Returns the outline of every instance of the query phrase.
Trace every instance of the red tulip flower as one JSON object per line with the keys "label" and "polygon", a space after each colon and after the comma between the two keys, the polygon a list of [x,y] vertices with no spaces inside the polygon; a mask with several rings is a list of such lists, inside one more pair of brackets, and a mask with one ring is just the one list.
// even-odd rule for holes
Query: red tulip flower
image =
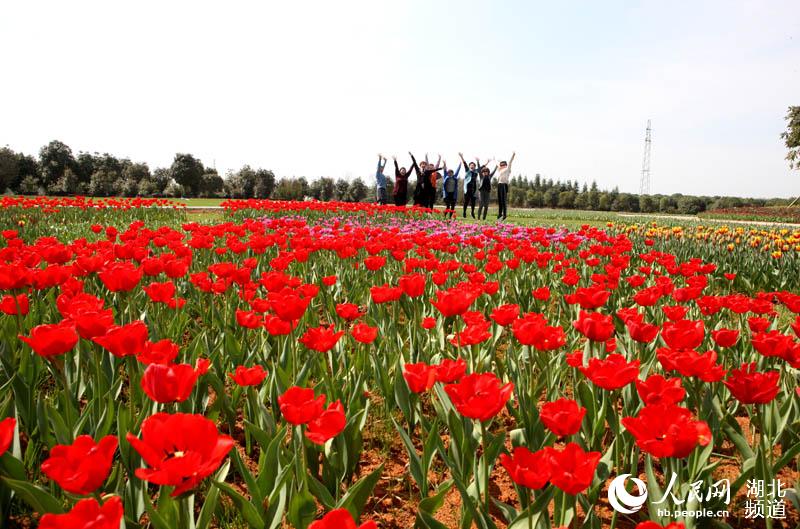
{"label": "red tulip flower", "polygon": [[686,377],[696,377],[706,382],[717,382],[725,376],[725,370],[723,366],[716,363],[718,356],[716,352],[712,350],[702,354],[693,350],[672,350],[668,348],[658,348],[656,352],[659,361],[666,371],[676,371]]}
{"label": "red tulip flower", "polygon": [[573,326],[582,334],[592,341],[599,342],[605,342],[611,338],[614,334],[614,325],[611,316],[605,315],[595,312],[591,313],[581,310],[580,315],[578,320],[573,322]]}
{"label": "red tulip flower", "polygon": [[458,412],[465,417],[483,422],[492,418],[498,414],[506,404],[513,391],[513,382],[502,385],[500,380],[492,373],[473,374],[465,375],[458,383],[447,384],[444,388]]}
{"label": "red tulip flower", "polygon": [[595,285],[590,287],[578,288],[574,295],[575,302],[579,304],[582,309],[591,310],[596,309],[604,305],[610,297],[611,292],[601,287]]}
{"label": "red tulip flower", "polygon": [[712,338],[717,345],[725,348],[734,346],[738,342],[739,336],[739,331],[734,329],[721,328],[711,332]]}
{"label": "red tulip flower", "polygon": [[296,327],[297,322],[290,322],[273,315],[267,315],[264,320],[264,327],[271,336],[281,336],[290,334],[293,328]]}
{"label": "red tulip flower", "polygon": [[374,327],[362,322],[361,322],[354,325],[350,332],[354,339],[358,342],[368,344],[373,342],[377,338],[378,332],[378,328]]}
{"label": "red tulip flower", "polygon": [[791,327],[797,337],[800,338],[800,315],[798,315],[795,320],[791,325]]}
{"label": "red tulip flower", "polygon": [[118,442],[117,437],[113,435],[104,436],[97,444],[90,435],[79,435],[71,445],[56,445],[50,450],[49,457],[41,465],[42,472],[49,478],[58,483],[61,488],[70,493],[81,495],[87,495],[96,491],[107,479],[111,469]]}
{"label": "red tulip flower", "polygon": [[436,380],[444,384],[454,383],[463,377],[466,371],[466,361],[460,357],[455,360],[445,359],[436,367]]}
{"label": "red tulip flower", "polygon": [[0,312],[7,315],[16,315],[18,314],[22,316],[27,315],[29,311],[29,300],[27,294],[20,294],[16,296],[8,295],[3,296],[0,300]]}
{"label": "red tulip flower", "polygon": [[154,401],[160,403],[183,402],[190,396],[199,377],[208,371],[209,361],[205,359],[199,359],[196,368],[189,364],[168,364],[170,365],[152,363],[146,368],[141,380],[141,386],[145,393]]}
{"label": "red tulip flower", "polygon": [[363,313],[356,304],[350,303],[342,303],[335,306],[335,310],[338,316],[348,321],[352,321],[357,319],[366,314],[365,310]]}
{"label": "red tulip flower", "polygon": [[607,390],[612,390],[619,389],[631,383],[638,378],[640,361],[634,360],[628,363],[623,356],[617,353],[613,353],[603,360],[592,357],[589,361],[588,366],[579,366],[578,369],[595,385]]}
{"label": "red tulip flower", "polygon": [[426,281],[424,275],[420,274],[410,274],[399,277],[398,285],[406,295],[413,298],[421,296],[424,294]]}
{"label": "red tulip flower", "polygon": [[28,344],[37,355],[47,358],[60,355],[72,350],[79,340],[79,336],[76,331],[74,324],[66,319],[61,322],[56,324],[45,324],[34,327],[30,332],[30,336],[19,336],[20,340]]}
{"label": "red tulip flower", "polygon": [[179,353],[179,346],[168,339],[163,339],[156,342],[145,341],[143,350],[137,354],[137,360],[144,364],[172,364]]}
{"label": "red tulip flower", "polygon": [[545,403],[542,407],[540,414],[540,418],[543,424],[551,431],[559,437],[563,437],[575,434],[580,430],[582,420],[585,415],[587,410],[579,405],[575,400],[565,398],[561,398],[555,401]]}
{"label": "red tulip flower", "polygon": [[74,323],[77,331],[81,338],[90,340],[95,337],[104,335],[114,324],[113,310],[109,309],[102,309],[98,310],[84,310],[78,311],[69,317]]}
{"label": "red tulip flower", "polygon": [[532,312],[524,315],[512,323],[512,332],[517,340],[522,344],[531,346],[540,351],[554,350],[562,346],[566,343],[566,337],[562,328],[557,326],[549,326],[546,320],[542,314]]}
{"label": "red tulip flower", "polygon": [[179,413],[174,414],[158,413],[147,418],[142,425],[142,435],[141,440],[129,432],[125,438],[140,455],[149,468],[139,468],[134,472],[138,478],[155,484],[176,487],[170,496],[178,496],[194,488],[204,479],[216,471],[235,443],[230,436],[220,435],[214,422],[200,415]]}
{"label": "red tulip flower", "polygon": [[334,325],[324,326],[309,328],[298,341],[303,344],[308,348],[318,352],[326,352],[333,348],[344,333],[344,331],[334,332]]}
{"label": "red tulip flower", "polygon": [[410,390],[414,393],[422,393],[431,389],[436,381],[437,372],[436,367],[422,362],[413,364],[409,363],[404,365],[403,376],[407,383]]}
{"label": "red tulip flower", "polygon": [[328,287],[335,285],[337,281],[337,276],[335,275],[331,275],[333,276],[323,276],[322,281],[325,286],[330,286]]}
{"label": "red tulip flower", "polygon": [[688,312],[688,307],[677,305],[675,306],[663,306],[662,310],[666,316],[669,320],[674,321],[682,320]]}
{"label": "red tulip flower", "polygon": [[436,319],[431,317],[426,317],[422,319],[421,325],[424,329],[429,330],[435,327],[436,325]]}
{"label": "red tulip flower", "polygon": [[477,298],[479,293],[472,289],[462,286],[458,286],[447,290],[436,292],[436,300],[431,300],[431,304],[445,317],[450,317],[462,314],[468,310],[470,306]]}
{"label": "red tulip flower", "polygon": [[520,309],[519,305],[513,304],[507,304],[495,308],[490,315],[491,319],[501,326],[507,326],[511,324],[519,317]]}
{"label": "red tulip flower", "polygon": [[513,449],[512,455],[502,454],[499,456],[501,465],[505,468],[513,482],[520,486],[535,490],[543,488],[550,479],[549,456],[545,450],[540,450],[536,452],[532,452],[526,447],[518,446]]}
{"label": "red tulip flower", "polygon": [[374,521],[368,521],[360,525],[357,525],[349,511],[343,508],[333,510],[328,513],[321,519],[313,522],[309,525],[308,529],[379,529]]}
{"label": "red tulip flower", "polygon": [[282,415],[288,422],[294,425],[299,425],[306,424],[318,417],[322,414],[326,399],[325,394],[315,398],[314,390],[309,388],[301,388],[297,386],[292,386],[285,391],[278,399],[279,407]]}
{"label": "red tulip flower", "polygon": [[771,321],[765,318],[761,317],[749,317],[747,320],[750,331],[754,333],[763,333],[767,331],[771,325]]}
{"label": "red tulip flower", "polygon": [[532,291],[532,294],[535,299],[539,301],[547,301],[550,297],[550,289],[547,287],[540,287]]}
{"label": "red tulip flower", "polygon": [[636,440],[636,444],[643,451],[657,457],[665,457],[686,458],[697,445],[707,446],[711,440],[711,432],[708,426],[704,421],[694,420],[690,410],[676,405],[668,404],[647,406],[640,410],[636,417],[625,417],[620,421]]}
{"label": "red tulip flower", "polygon": [[120,497],[115,496],[106,500],[101,506],[97,500],[93,498],[84,499],[77,502],[69,512],[64,514],[56,514],[48,513],[43,515],[39,524],[39,529],[119,529],[123,514],[123,503]]}
{"label": "red tulip flower", "polygon": [[659,325],[649,324],[645,323],[643,317],[639,316],[638,318],[630,318],[625,322],[628,332],[633,340],[642,343],[651,343],[657,336],[660,330]]}
{"label": "red tulip flower", "polygon": [[645,406],[667,404],[676,404],[683,400],[686,394],[685,390],[682,386],[681,379],[677,377],[667,379],[659,374],[652,374],[645,380],[636,380],[635,382],[638,393]]}
{"label": "red tulip flower", "polygon": [[663,326],[661,334],[662,338],[669,348],[677,350],[683,350],[696,349],[701,345],[705,335],[705,327],[702,320],[680,320],[673,322],[666,322]]}
{"label": "red tulip flower", "polygon": [[139,319],[129,324],[116,326],[111,327],[104,335],[93,338],[94,342],[100,345],[115,356],[120,357],[136,355],[142,352],[148,339],[148,330],[144,322]]}
{"label": "red tulip flower", "polygon": [[0,421],[0,457],[9,449],[13,440],[16,423],[16,419],[11,416]]}
{"label": "red tulip flower", "polygon": [[557,487],[568,494],[575,495],[588,488],[592,483],[597,465],[602,456],[601,452],[585,452],[578,444],[571,442],[561,451],[549,446],[544,449],[548,457],[548,465],[551,473],[550,482]]}
{"label": "red tulip flower", "polygon": [[754,349],[766,357],[785,357],[791,351],[795,344],[794,340],[792,336],[783,334],[776,330],[766,332],[754,332],[751,339],[752,344]]}
{"label": "red tulip flower", "polygon": [[727,379],[723,382],[728,388],[735,398],[744,404],[765,404],[770,402],[776,397],[779,390],[779,381],[780,373],[776,371],[760,372],[756,371],[756,364],[754,363],[743,363],[740,368],[731,370]]}
{"label": "red tulip flower", "polygon": [[246,367],[241,365],[237,366],[234,373],[229,373],[229,375],[237,385],[244,387],[249,386],[256,386],[261,384],[267,376],[267,372],[262,366],[258,365],[251,367]]}
{"label": "red tulip flower", "polygon": [[374,286],[370,287],[371,298],[374,303],[379,304],[397,301],[403,295],[403,289],[399,287],[393,287],[386,285]]}
{"label": "red tulip flower", "polygon": [[114,292],[127,292],[132,290],[137,286],[141,279],[143,274],[143,270],[129,262],[113,262],[108,265],[98,275],[100,279],[109,291]]}
{"label": "red tulip flower", "polygon": [[336,402],[332,403],[317,417],[308,422],[305,436],[313,443],[320,445],[324,445],[328,440],[333,438],[343,431],[346,425],[346,417],[341,402],[337,400]]}

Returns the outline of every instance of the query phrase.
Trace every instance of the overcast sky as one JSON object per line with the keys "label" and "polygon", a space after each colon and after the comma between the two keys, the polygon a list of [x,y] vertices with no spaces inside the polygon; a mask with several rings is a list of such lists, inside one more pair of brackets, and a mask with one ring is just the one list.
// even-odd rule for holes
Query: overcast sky
{"label": "overcast sky", "polygon": [[638,193],[646,120],[653,119],[652,193],[730,194],[753,196],[787,196],[800,193],[800,173],[789,171],[781,138],[787,106],[800,104],[800,22],[796,0],[774,1],[579,2],[479,1],[326,1],[194,2],[17,1],[0,6],[0,49],[4,50],[0,86],[0,144],[34,154],[51,139],[63,140],[74,150],[107,152],[147,163],[153,168],[170,164],[175,152],[190,152],[222,173],[245,164],[273,169],[280,176],[372,176],[377,152],[398,154],[402,165],[407,163],[407,151],[439,153],[455,162],[459,149],[467,155],[504,159],[517,150],[514,173],[596,182],[603,187]]}

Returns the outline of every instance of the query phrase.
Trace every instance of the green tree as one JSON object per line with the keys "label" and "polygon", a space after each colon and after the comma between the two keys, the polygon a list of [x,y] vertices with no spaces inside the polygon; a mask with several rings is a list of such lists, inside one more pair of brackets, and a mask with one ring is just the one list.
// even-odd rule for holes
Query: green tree
{"label": "green tree", "polygon": [[543,205],[546,207],[553,208],[557,207],[559,198],[559,192],[557,188],[552,186],[544,192],[543,201]]}
{"label": "green tree", "polygon": [[275,174],[270,170],[258,169],[254,174],[253,197],[261,199],[266,199],[271,197],[275,187]]}
{"label": "green tree", "polygon": [[357,178],[353,180],[349,187],[347,195],[347,201],[352,202],[360,202],[366,198],[368,191],[366,186],[361,178],[357,177]]}
{"label": "green tree", "polygon": [[343,201],[347,200],[350,185],[348,181],[342,178],[338,178],[335,183],[335,187],[334,196],[336,201]]}
{"label": "green tree", "polygon": [[216,197],[221,195],[224,190],[224,182],[215,169],[207,168],[201,178],[200,195],[204,197]]}
{"label": "green tree", "polygon": [[559,193],[558,198],[558,202],[557,204],[559,208],[571,209],[574,208],[576,196],[577,196],[575,192],[570,190],[571,191],[563,191]]}
{"label": "green tree", "polygon": [[182,153],[177,153],[170,168],[171,175],[175,182],[181,185],[187,196],[196,196],[200,190],[202,181],[202,176],[205,171],[203,165],[200,161],[190,154]]}
{"label": "green tree", "polygon": [[0,194],[8,188],[16,187],[15,185],[19,180],[19,166],[17,153],[7,147],[0,148]]}
{"label": "green tree", "polygon": [[789,162],[790,168],[800,169],[800,106],[790,106],[785,117],[787,124],[787,130],[780,135],[785,142],[788,152],[785,159]]}
{"label": "green tree", "polygon": [[41,183],[44,187],[48,189],[62,177],[67,168],[75,169],[76,165],[71,149],[65,144],[57,140],[53,140],[47,145],[41,148],[39,154],[39,160]]}
{"label": "green tree", "polygon": [[658,206],[654,198],[650,195],[641,195],[639,198],[639,210],[644,213],[651,213],[656,211]]}

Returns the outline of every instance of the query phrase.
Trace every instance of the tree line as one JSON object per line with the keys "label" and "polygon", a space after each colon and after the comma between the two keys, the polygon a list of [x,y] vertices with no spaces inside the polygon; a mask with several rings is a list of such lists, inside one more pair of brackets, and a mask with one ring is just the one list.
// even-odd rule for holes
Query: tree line
{"label": "tree line", "polygon": [[[199,159],[188,153],[178,153],[169,167],[151,170],[147,164],[107,154],[80,152],[75,156],[70,147],[59,141],[53,141],[41,148],[37,157],[14,151],[8,147],[0,148],[0,192],[31,195],[40,194],[55,195],[177,197],[271,198],[278,200],[303,200],[309,198],[325,201],[363,202],[375,200],[374,178],[349,180],[323,177],[310,180],[304,177],[285,177],[277,179],[271,170],[245,166],[222,176],[213,168],[205,166]],[[708,210],[745,206],[787,205],[790,200],[684,195],[642,195],[619,192],[617,188],[600,191],[595,181],[590,184],[544,178],[538,174],[530,180],[527,176],[515,176],[510,181],[509,204],[514,207],[575,209],[608,211],[681,213],[694,214]],[[392,194],[392,179],[388,178],[388,194]],[[408,186],[413,189],[416,182],[412,180]]]}

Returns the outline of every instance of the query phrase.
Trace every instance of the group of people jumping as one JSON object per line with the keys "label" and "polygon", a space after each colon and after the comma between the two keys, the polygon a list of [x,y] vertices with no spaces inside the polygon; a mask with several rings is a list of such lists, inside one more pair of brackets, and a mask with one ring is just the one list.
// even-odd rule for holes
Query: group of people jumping
{"label": "group of people jumping", "polygon": [[[442,179],[441,192],[445,207],[445,217],[454,218],[460,189],[459,174],[464,166],[463,189],[463,217],[466,218],[468,206],[472,217],[476,219],[475,212],[476,198],[478,198],[478,219],[486,219],[492,187],[492,181],[497,173],[496,181],[498,208],[498,220],[507,219],[507,205],[508,189],[511,167],[515,157],[514,152],[508,161],[500,161],[490,171],[489,166],[491,159],[482,164],[477,157],[474,162],[467,163],[462,153],[459,153],[460,162],[455,170],[449,168],[440,155],[435,165],[430,163],[427,157],[418,163],[413,154],[409,152],[412,163],[410,170],[398,165],[396,156],[392,157],[395,165],[394,204],[398,206],[405,206],[408,201],[408,180],[413,171],[416,176],[416,184],[413,194],[413,205],[433,209],[436,203],[439,188],[438,183]],[[376,174],[377,200],[380,204],[388,204],[387,179],[384,172],[388,159],[379,153]]]}

